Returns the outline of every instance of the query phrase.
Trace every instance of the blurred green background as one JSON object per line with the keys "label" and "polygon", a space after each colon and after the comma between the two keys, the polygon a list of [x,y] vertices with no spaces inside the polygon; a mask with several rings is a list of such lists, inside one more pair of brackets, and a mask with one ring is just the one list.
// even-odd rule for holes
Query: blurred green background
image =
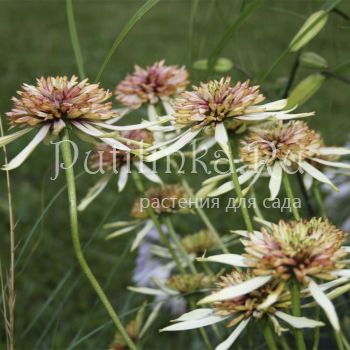
{"label": "blurred green background", "polygon": [[[64,180],[62,174],[56,182],[49,179],[53,175],[54,147],[41,145],[24,165],[11,173],[17,237],[16,296],[16,349],[105,349],[112,339],[114,328],[76,262],[70,240],[67,199],[63,190]],[[193,83],[207,79],[207,72],[192,70],[194,60],[208,57],[228,28],[239,15],[246,1],[236,0],[162,0],[132,30],[115,53],[101,79],[103,86],[113,91],[116,84],[137,64],[143,66],[164,58],[168,64],[188,65]],[[37,76],[78,74],[67,25],[65,1],[51,0],[0,0],[0,111],[2,115],[11,109],[11,98],[23,82],[33,83]],[[142,299],[125,292],[125,287],[130,284],[135,255],[127,252],[132,236],[112,241],[104,241],[105,231],[100,228],[106,222],[128,218],[128,213],[136,192],[130,181],[125,193],[117,196],[116,183],[111,183],[103,195],[80,216],[82,241],[91,243],[86,250],[87,258],[117,309],[124,315],[124,321],[130,320]],[[323,6],[324,0],[270,0],[263,2],[226,43],[221,54],[245,69],[254,78],[261,76],[288,45],[291,39],[309,15]],[[74,6],[78,32],[87,75],[93,80],[115,38],[143,1],[127,0],[75,0]],[[319,91],[300,110],[316,110],[317,116],[308,121],[320,131],[329,145],[341,145],[347,140],[350,126],[348,105],[350,94],[349,85],[329,78]],[[326,28],[305,48],[324,56],[332,69],[350,59],[350,21],[331,13]],[[169,318],[166,314],[156,325],[145,339],[145,349],[189,349],[189,337],[185,334],[158,334],[157,327],[166,324]],[[276,68],[262,86],[270,99],[281,98],[296,55],[289,55]],[[3,269],[8,268],[9,228],[5,174],[0,173],[0,250]],[[221,233],[228,233],[229,229],[243,227],[239,214],[228,214],[222,208],[208,211]],[[175,224],[181,234],[203,227],[195,216],[176,218]],[[83,174],[78,180],[78,196],[84,195],[88,187],[97,180],[91,175]],[[26,143],[23,139],[7,148],[11,157]],[[311,73],[311,69],[301,68],[296,76],[295,84]],[[338,7],[350,16],[350,1],[342,1]],[[233,80],[245,78],[239,71],[233,69],[225,74],[232,76]],[[190,181],[197,189],[203,175],[190,175]],[[266,217],[275,218],[282,216],[278,209],[270,209]],[[350,71],[345,67],[340,74],[349,77]],[[5,345],[5,337],[2,326],[0,342]],[[194,348],[201,349],[201,343],[194,343]],[[88,150],[87,145],[81,145],[81,150]],[[0,160],[3,165],[3,153],[0,151]],[[220,76],[215,72],[211,78]],[[264,192],[264,183],[259,188]]]}

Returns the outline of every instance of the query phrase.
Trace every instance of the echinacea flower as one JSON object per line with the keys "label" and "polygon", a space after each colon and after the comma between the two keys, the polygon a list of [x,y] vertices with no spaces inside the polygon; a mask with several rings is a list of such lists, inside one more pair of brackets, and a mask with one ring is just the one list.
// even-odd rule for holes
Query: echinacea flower
{"label": "echinacea flower", "polygon": [[274,280],[259,287],[254,290],[245,292],[241,286],[251,283],[254,279],[253,275],[248,272],[243,272],[233,271],[223,276],[217,284],[214,295],[231,288],[241,288],[241,293],[236,297],[234,296],[228,299],[224,300],[210,302],[210,307],[197,309],[189,312],[172,321],[174,324],[164,328],[160,331],[178,331],[194,329],[203,327],[221,322],[225,322],[226,328],[230,328],[236,327],[232,332],[228,338],[217,346],[215,350],[228,350],[251,321],[270,321],[278,334],[285,330],[280,324],[280,319],[294,328],[312,328],[322,326],[322,322],[316,321],[303,317],[296,317],[290,315],[286,312],[290,306],[290,293],[284,288],[284,284]]}
{"label": "echinacea flower", "polygon": [[154,105],[160,102],[167,103],[170,97],[172,97],[181,92],[184,91],[188,83],[188,73],[185,67],[180,68],[176,65],[166,66],[164,60],[152,64],[144,69],[138,66],[135,66],[135,70],[132,74],[128,74],[124,80],[117,85],[115,92],[117,100],[130,109],[137,109],[143,104]]}
{"label": "echinacea flower", "polygon": [[[151,169],[142,162],[140,160],[138,156],[128,151],[117,149],[107,144],[98,144],[95,148],[89,159],[91,169],[96,172],[100,171],[103,175],[101,179],[90,189],[85,197],[78,206],[78,210],[84,210],[105,188],[115,173],[119,175],[118,182],[118,191],[121,192],[125,187],[128,180],[128,176],[131,171],[131,166],[133,166],[149,180],[155,183],[161,184],[162,182],[159,176]],[[125,140],[131,150],[140,147],[144,147],[153,143],[153,136],[151,132],[144,129],[128,131],[122,131],[120,134],[120,138]]]}
{"label": "echinacea flower", "polygon": [[[75,75],[70,78],[57,76],[37,79],[37,86],[23,84],[22,91],[18,91],[19,97],[13,97],[14,105],[12,111],[7,113],[8,121],[11,127],[18,127],[22,129],[9,135],[0,138],[0,145],[3,146],[12,142],[33,130],[38,130],[35,136],[23,150],[2,169],[9,170],[16,168],[22,164],[25,160],[44,139],[58,136],[62,130],[68,126],[74,127],[83,133],[97,138],[115,148],[128,151],[128,147],[105,132],[104,128],[108,126],[107,121],[115,117],[116,113],[112,109],[112,102],[105,102],[112,96],[109,92],[100,87],[99,84],[89,84],[87,78],[79,83]],[[120,126],[113,126],[113,131],[132,130],[144,128],[144,125]]]}
{"label": "echinacea flower", "polygon": [[[178,128],[188,128],[174,139],[171,145],[155,152],[146,158],[149,161],[153,161],[174,153],[189,143],[202,131],[214,130],[216,142],[221,145],[227,142],[226,124],[232,125],[232,121],[237,121],[247,123],[262,121],[269,118],[274,118],[280,120],[285,120],[312,115],[313,113],[290,114],[291,110],[284,110],[287,104],[287,100],[281,100],[265,104],[260,104],[265,98],[259,89],[259,86],[251,86],[249,80],[243,83],[239,82],[234,86],[231,86],[231,80],[228,76],[226,79],[223,78],[219,81],[214,80],[207,83],[201,83],[199,87],[194,86],[192,91],[186,91],[182,93],[175,99],[173,104],[174,110],[172,117],[173,121]],[[163,146],[161,143],[159,147]]]}
{"label": "echinacea flower", "polygon": [[[292,173],[300,172],[328,185],[337,190],[331,181],[322,171],[323,167],[326,166],[343,169],[350,169],[349,164],[336,161],[336,158],[342,155],[350,154],[350,150],[343,147],[326,147],[320,135],[309,127],[304,121],[290,121],[287,123],[277,122],[269,123],[259,126],[253,127],[246,137],[241,141],[240,150],[240,159],[235,162],[242,163],[242,167],[239,168],[242,172],[239,178],[240,185],[252,180],[246,189],[249,189],[261,175],[266,173],[270,178],[269,186],[270,192],[270,199],[274,199],[278,194],[281,186],[283,173]],[[218,187],[208,195],[215,196],[230,191],[234,186],[231,180]],[[214,177],[213,179],[207,179],[206,184],[217,179],[219,179]],[[225,178],[225,176],[221,176],[219,180]]]}
{"label": "echinacea flower", "polygon": [[350,277],[350,270],[344,269],[346,262],[345,258],[350,249],[344,245],[347,235],[326,220],[314,218],[309,221],[297,221],[285,222],[281,220],[278,224],[271,224],[268,229],[263,228],[259,231],[251,233],[244,231],[235,232],[246,237],[243,241],[245,251],[244,255],[230,254],[224,254],[201,259],[207,261],[213,261],[230,265],[249,268],[255,276],[249,282],[243,283],[236,287],[226,288],[203,299],[200,303],[228,300],[241,295],[242,291],[251,292],[274,280],[284,283],[294,280],[299,281],[326,313],[334,329],[339,331],[340,327],[335,308],[324,292],[324,287],[315,281],[329,281],[332,286],[346,282]]}
{"label": "echinacea flower", "polygon": [[179,185],[165,185],[161,187],[152,187],[145,192],[145,197],[136,199],[132,207],[130,215],[134,218],[134,220],[113,222],[105,225],[104,228],[116,228],[117,230],[108,235],[105,239],[111,239],[129,233],[136,231],[137,233],[136,237],[132,245],[131,250],[135,250],[150,231],[154,228],[154,224],[148,215],[148,208],[151,208],[155,213],[161,217],[165,215],[179,214],[188,213],[188,197],[187,193],[183,187]]}

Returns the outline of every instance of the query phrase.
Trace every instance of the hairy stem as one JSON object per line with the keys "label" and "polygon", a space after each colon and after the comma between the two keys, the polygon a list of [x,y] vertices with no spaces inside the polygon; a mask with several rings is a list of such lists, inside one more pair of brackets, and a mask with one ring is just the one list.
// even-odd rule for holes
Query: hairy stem
{"label": "hairy stem", "polygon": [[66,178],[68,194],[70,215],[71,232],[74,250],[79,263],[81,267],[104,306],[114,323],[118,331],[130,349],[137,350],[136,346],[129,336],[122,324],[117,314],[90,268],[84,256],[80,241],[78,225],[77,204],[75,182],[75,180],[72,159],[72,155],[69,143],[69,136],[68,131],[66,128],[62,137],[61,150],[66,172]]}

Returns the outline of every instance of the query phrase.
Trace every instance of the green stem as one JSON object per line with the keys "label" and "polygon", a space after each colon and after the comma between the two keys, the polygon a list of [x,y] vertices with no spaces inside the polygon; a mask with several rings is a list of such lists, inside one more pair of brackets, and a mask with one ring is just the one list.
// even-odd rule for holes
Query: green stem
{"label": "green stem", "polygon": [[298,209],[295,206],[295,199],[291,185],[287,174],[283,174],[283,183],[288,197],[291,201],[292,202],[291,204],[293,215],[296,221],[301,219]]}
{"label": "green stem", "polygon": [[[166,248],[167,248],[175,262],[177,266],[177,267],[181,273],[186,273],[186,271],[182,265],[174,249],[170,243],[167,236],[163,230],[160,222],[152,207],[148,206],[146,209],[149,216],[156,228]],[[139,192],[141,196],[144,196],[145,191],[139,174],[135,171],[132,172],[136,187]]]}
{"label": "green stem", "polygon": [[313,190],[315,198],[322,216],[325,220],[327,218],[327,214],[324,206],[322,197],[318,184],[316,184],[313,186]]}
{"label": "green stem", "polygon": [[192,273],[196,275],[197,271],[193,263],[193,262],[184,248],[177,235],[173,226],[170,218],[166,217],[164,221],[168,229],[168,231],[170,235],[176,246],[181,253],[183,257],[186,261]]}
{"label": "green stem", "polygon": [[[299,317],[301,316],[301,312],[300,293],[300,287],[298,282],[296,281],[292,281],[291,286],[292,307],[292,312],[294,316]],[[306,350],[306,348],[302,331],[294,328],[295,342],[296,340],[297,350]]]}
{"label": "green stem", "polygon": [[269,324],[268,320],[265,320],[263,323],[263,333],[265,340],[266,343],[269,349],[270,350],[278,350],[277,346],[275,342],[273,334],[271,330],[270,324]]}
{"label": "green stem", "polygon": [[336,341],[338,349],[340,350],[344,350],[344,346],[342,338],[341,333],[340,331],[334,331]]}
{"label": "green stem", "polygon": [[234,186],[235,191],[236,191],[238,203],[241,208],[242,213],[245,223],[246,227],[249,232],[253,232],[253,227],[247,207],[245,201],[240,184],[238,178],[238,176],[235,164],[233,160],[233,154],[231,146],[228,143],[229,150],[229,154],[227,154],[229,162],[230,170]]}
{"label": "green stem", "polygon": [[[314,338],[312,350],[318,350],[319,346],[320,336],[320,327],[316,327],[314,333]],[[320,318],[320,308],[317,308],[316,311],[315,320],[317,320],[317,322]]]}
{"label": "green stem", "polygon": [[122,324],[117,314],[94,275],[87,262],[83,254],[80,241],[78,226],[77,204],[74,172],[73,168],[71,148],[70,148],[68,131],[66,128],[64,134],[62,137],[61,150],[63,159],[65,166],[69,204],[70,216],[71,232],[74,250],[79,263],[82,269],[86,275],[97,294],[114,323],[123,339],[132,350],[137,350],[136,346],[129,336]]}

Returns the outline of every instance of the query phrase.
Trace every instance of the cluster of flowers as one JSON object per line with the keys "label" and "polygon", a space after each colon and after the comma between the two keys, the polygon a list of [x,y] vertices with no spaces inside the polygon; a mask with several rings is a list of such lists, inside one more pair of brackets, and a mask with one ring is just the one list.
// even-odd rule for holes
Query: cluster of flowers
{"label": "cluster of flowers", "polygon": [[[164,184],[162,180],[145,162],[153,162],[177,152],[198,137],[207,148],[217,144],[224,151],[229,164],[239,164],[237,183],[231,178],[232,174],[217,175],[205,180],[200,190],[202,196],[217,196],[232,190],[238,191],[237,185],[245,185],[241,195],[247,194],[257,180],[266,175],[270,177],[269,186],[271,201],[279,194],[283,177],[296,173],[303,174],[305,184],[310,187],[317,181],[338,189],[324,172],[325,167],[350,169],[349,164],[340,162],[338,157],[350,154],[347,148],[325,146],[321,136],[304,122],[296,119],[310,116],[315,113],[292,113],[295,108],[287,109],[287,99],[264,103],[265,97],[258,86],[252,86],[249,81],[232,84],[229,77],[202,83],[187,91],[188,73],[184,67],[168,66],[162,61],[143,69],[138,67],[116,87],[115,97],[123,106],[119,109],[112,109],[112,103],[107,101],[112,95],[97,84],[89,84],[87,80],[78,82],[76,77],[39,78],[36,86],[25,84],[14,100],[14,108],[7,115],[11,128],[18,127],[19,131],[0,138],[1,147],[36,129],[36,134],[26,147],[2,169],[9,170],[19,167],[42,141],[61,136],[64,130],[75,130],[78,136],[90,136],[99,139],[90,158],[91,168],[102,168],[106,172],[80,203],[79,210],[84,210],[101,193],[118,169],[118,188],[121,192],[127,184],[130,166],[150,181],[157,184],[144,194],[150,202],[164,203],[167,198],[172,198],[171,204],[143,211],[138,198],[131,209],[132,221],[109,223],[105,228],[117,228],[106,238],[114,238],[133,231],[137,232],[131,250],[139,248],[138,267],[133,278],[138,287],[129,287],[134,291],[155,296],[160,304],[169,299],[178,299],[184,311],[184,295],[212,290],[211,294],[198,302],[211,307],[192,310],[174,320],[174,324],[162,330],[175,331],[198,328],[224,321],[229,328],[236,327],[229,337],[216,348],[220,350],[228,349],[251,321],[271,322],[277,335],[284,331],[281,320],[294,328],[322,327],[322,322],[290,314],[297,287],[303,301],[311,297],[325,312],[337,334],[341,331],[338,318],[331,300],[349,290],[350,270],[346,269],[349,247],[345,246],[346,234],[324,219],[298,220],[273,224],[264,221],[260,231],[234,231],[224,242],[241,235],[244,251],[242,255],[228,253],[204,257],[205,252],[222,248],[215,232],[204,230],[181,239],[174,231],[169,220],[171,215],[190,211],[180,210],[176,201],[191,196],[192,191],[185,186]],[[129,112],[136,110],[143,106],[147,107],[149,120],[132,125],[120,125],[119,121],[126,119]],[[216,262],[230,265],[234,269],[227,273],[212,274],[206,262]],[[234,160],[229,140],[243,133],[239,146],[239,158]],[[141,325],[134,323],[129,328],[131,338],[138,339]],[[204,263],[206,273],[198,272],[194,264],[198,259]],[[305,308],[314,304],[302,303]],[[164,266],[159,269],[159,259]],[[122,339],[117,336],[117,344]]]}

